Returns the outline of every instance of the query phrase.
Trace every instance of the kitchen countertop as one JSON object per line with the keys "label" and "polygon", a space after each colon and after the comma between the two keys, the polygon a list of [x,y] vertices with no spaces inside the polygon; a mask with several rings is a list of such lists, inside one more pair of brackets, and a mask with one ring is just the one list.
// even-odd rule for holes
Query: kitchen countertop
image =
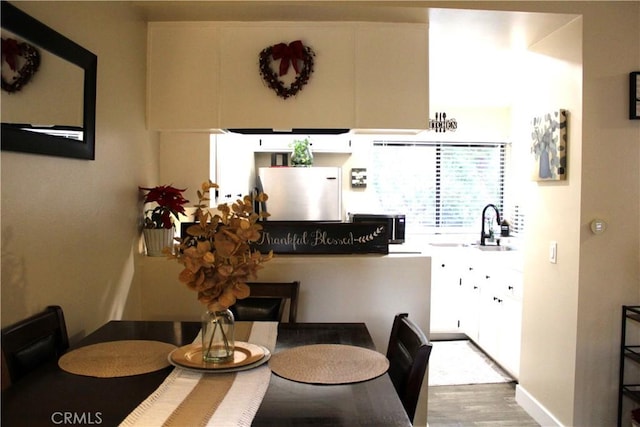
{"label": "kitchen countertop", "polygon": [[420,254],[433,257],[450,255],[464,253],[468,256],[480,256],[488,260],[500,259],[501,264],[510,266],[512,268],[522,271],[523,259],[523,253],[521,249],[522,240],[514,237],[501,238],[500,244],[500,249],[495,245],[486,245],[486,249],[480,249],[478,246],[478,236],[474,235],[430,235],[418,237],[408,238],[404,244],[389,244],[389,254]]}

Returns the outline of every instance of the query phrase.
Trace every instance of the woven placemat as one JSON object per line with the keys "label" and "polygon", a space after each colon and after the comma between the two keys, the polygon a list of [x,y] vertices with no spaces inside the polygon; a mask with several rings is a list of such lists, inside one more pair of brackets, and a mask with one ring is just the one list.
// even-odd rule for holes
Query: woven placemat
{"label": "woven placemat", "polygon": [[120,340],[100,343],[79,348],[63,355],[58,362],[59,367],[68,372],[79,375],[105,378],[137,375],[156,371],[169,366],[168,354],[178,347],[174,345],[158,341],[142,340]]}
{"label": "woven placemat", "polygon": [[388,370],[389,364],[388,359],[382,354],[375,351],[360,347],[336,344],[316,344],[291,348],[275,354],[270,359],[269,366],[275,375],[294,381],[313,384],[344,384],[365,381],[380,376]]}

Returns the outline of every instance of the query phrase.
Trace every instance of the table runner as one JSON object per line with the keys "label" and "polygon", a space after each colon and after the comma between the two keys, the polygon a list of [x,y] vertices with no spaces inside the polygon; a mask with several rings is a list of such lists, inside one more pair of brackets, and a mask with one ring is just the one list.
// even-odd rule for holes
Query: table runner
{"label": "table runner", "polygon": [[273,355],[268,363],[274,374],[293,381],[315,384],[344,384],[365,381],[375,378],[385,373],[389,367],[389,360],[382,354],[366,348],[348,345],[334,344],[314,344],[291,348],[280,352]]}
{"label": "table runner", "polygon": [[[179,368],[175,368],[162,384],[121,423],[121,427],[140,426],[230,426],[250,426],[253,419],[261,403],[269,383],[271,372],[267,363],[259,367],[244,371],[222,374],[199,373]],[[277,334],[277,322],[236,322],[235,339],[261,345],[274,352]],[[199,343],[200,335],[193,342]]]}

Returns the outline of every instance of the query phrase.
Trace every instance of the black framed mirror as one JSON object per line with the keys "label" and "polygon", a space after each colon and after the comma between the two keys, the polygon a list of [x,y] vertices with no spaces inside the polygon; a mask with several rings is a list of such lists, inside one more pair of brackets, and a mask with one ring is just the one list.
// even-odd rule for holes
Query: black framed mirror
{"label": "black framed mirror", "polygon": [[[32,123],[1,123],[1,149],[11,151],[93,160],[95,159],[95,133],[97,56],[9,3],[1,1],[1,27],[39,48],[44,50],[61,59],[77,66],[83,71],[82,106],[82,126],[59,124],[40,125]],[[16,95],[3,93],[3,97]]]}

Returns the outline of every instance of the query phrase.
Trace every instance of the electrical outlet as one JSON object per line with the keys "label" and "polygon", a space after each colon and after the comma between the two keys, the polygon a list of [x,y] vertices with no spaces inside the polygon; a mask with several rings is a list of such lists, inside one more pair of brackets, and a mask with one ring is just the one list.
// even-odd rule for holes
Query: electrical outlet
{"label": "electrical outlet", "polygon": [[557,263],[557,242],[553,241],[551,241],[549,245],[549,262],[555,264]]}

